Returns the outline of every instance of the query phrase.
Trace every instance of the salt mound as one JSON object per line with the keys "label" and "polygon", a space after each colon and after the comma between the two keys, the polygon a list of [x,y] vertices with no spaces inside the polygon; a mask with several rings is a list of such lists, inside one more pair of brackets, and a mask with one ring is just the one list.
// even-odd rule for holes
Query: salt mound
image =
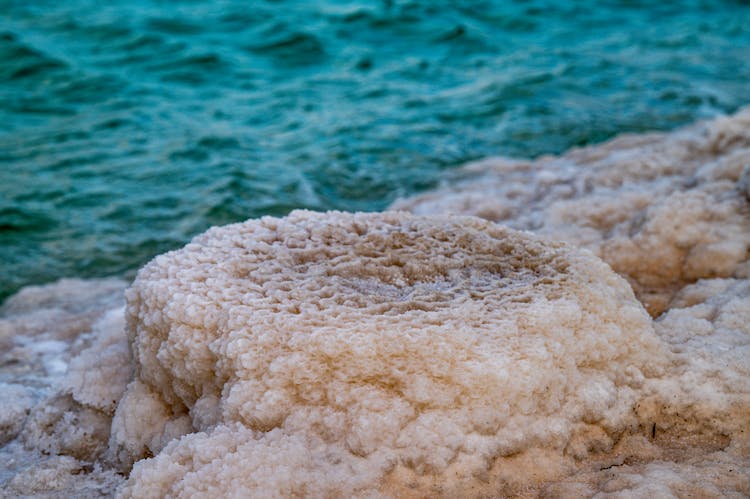
{"label": "salt mound", "polygon": [[653,325],[626,282],[592,254],[474,218],[413,216],[405,213],[357,214],[296,211],[284,219],[266,218],[209,230],[184,248],[158,257],[140,271],[128,293],[127,323],[138,372],[116,411],[110,447],[123,466],[150,455],[160,455],[137,463],[121,495],[132,496],[203,493],[224,496],[241,494],[326,496],[369,493],[414,494],[496,493],[504,487],[524,487],[562,475],[575,462],[596,453],[610,453],[623,434],[639,427],[635,407],[646,380],[662,375],[670,354],[654,334]]}

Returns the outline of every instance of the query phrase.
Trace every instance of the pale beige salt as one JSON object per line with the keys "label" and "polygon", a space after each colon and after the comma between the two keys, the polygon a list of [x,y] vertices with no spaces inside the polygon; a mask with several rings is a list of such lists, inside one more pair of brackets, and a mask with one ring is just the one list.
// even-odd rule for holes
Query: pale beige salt
{"label": "pale beige salt", "polygon": [[[161,256],[142,269],[128,293],[128,329],[137,363],[136,378],[118,407],[113,426],[112,450],[124,464],[158,453],[158,457],[137,463],[121,495],[184,495],[189,491],[211,495],[260,494],[269,496],[432,493],[452,494],[471,487],[488,493],[501,487],[529,486],[562,475],[593,452],[608,452],[623,433],[639,425],[634,409],[645,380],[663,375],[669,356],[627,283],[592,254],[469,217],[419,217],[403,213],[361,214],[296,212],[283,219],[268,218],[212,229],[182,249]],[[527,468],[531,461],[545,465],[535,472]],[[190,434],[167,445],[180,432]]]}

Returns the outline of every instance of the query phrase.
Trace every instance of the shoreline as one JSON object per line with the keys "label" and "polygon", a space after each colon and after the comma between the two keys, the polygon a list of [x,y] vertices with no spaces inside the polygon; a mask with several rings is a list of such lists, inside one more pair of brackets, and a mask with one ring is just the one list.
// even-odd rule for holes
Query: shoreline
{"label": "shoreline", "polygon": [[[750,108],[746,107],[733,115],[691,125],[671,132],[619,136],[603,143],[533,160],[490,158],[464,166],[465,178],[456,184],[396,202],[391,208],[421,215],[471,215],[580,247],[596,255],[630,283],[638,299],[652,316],[655,331],[682,363],[674,372],[673,386],[663,385],[641,401],[640,409],[655,426],[634,431],[608,451],[617,455],[598,470],[584,464],[533,487],[530,493],[564,496],[591,495],[595,493],[674,494],[750,494],[750,442],[742,427],[750,413],[750,316],[750,133]],[[123,481],[122,471],[108,462],[112,418],[134,370],[125,329],[123,289],[128,285],[121,279],[61,280],[47,285],[25,287],[0,306],[0,344],[6,352],[0,362],[0,393],[13,403],[0,414],[1,454],[9,465],[0,471],[0,485],[16,494],[111,495]],[[658,405],[675,393],[682,397],[670,406]]]}

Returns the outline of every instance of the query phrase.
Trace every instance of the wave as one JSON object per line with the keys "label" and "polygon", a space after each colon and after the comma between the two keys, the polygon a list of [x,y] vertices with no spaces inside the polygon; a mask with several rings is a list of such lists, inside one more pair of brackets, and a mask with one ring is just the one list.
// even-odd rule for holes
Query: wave
{"label": "wave", "polygon": [[[750,69],[745,48],[750,42],[739,4],[720,3],[710,8],[698,3],[654,8],[669,14],[657,17],[619,2],[593,9],[543,2],[530,5],[487,0],[481,9],[445,2],[385,2],[368,6],[326,1],[284,5],[283,9],[257,2],[194,3],[179,7],[116,1],[99,10],[77,0],[39,7],[21,3],[4,4],[0,34],[0,160],[0,198],[11,208],[42,215],[61,223],[29,223],[23,232],[7,231],[0,261],[0,298],[25,285],[69,275],[113,275],[129,264],[131,272],[153,256],[135,242],[145,240],[181,245],[211,224],[300,208],[380,211],[396,199],[431,188],[461,163],[491,155],[534,157],[605,140],[621,133],[673,128],[689,122],[736,110],[750,92]],[[247,176],[241,187],[218,196],[211,190],[238,170]],[[113,262],[99,248],[121,248],[127,262]],[[75,194],[69,203],[56,193],[61,190]]]}

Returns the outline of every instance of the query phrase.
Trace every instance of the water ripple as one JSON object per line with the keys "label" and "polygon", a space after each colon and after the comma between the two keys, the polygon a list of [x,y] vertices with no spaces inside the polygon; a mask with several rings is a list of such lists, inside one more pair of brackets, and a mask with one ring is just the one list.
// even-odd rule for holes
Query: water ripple
{"label": "water ripple", "polygon": [[604,139],[619,133],[671,127],[739,107],[750,94],[750,6],[740,2],[605,2],[594,7],[582,2],[480,0],[470,3],[425,0],[282,2],[116,0],[111,1],[0,2],[0,299],[21,286],[62,276],[88,276],[130,272],[156,253],[178,246],[208,226],[266,214],[282,215],[293,208],[379,210],[395,198],[436,185],[444,171],[468,160],[491,154],[534,156]]}

